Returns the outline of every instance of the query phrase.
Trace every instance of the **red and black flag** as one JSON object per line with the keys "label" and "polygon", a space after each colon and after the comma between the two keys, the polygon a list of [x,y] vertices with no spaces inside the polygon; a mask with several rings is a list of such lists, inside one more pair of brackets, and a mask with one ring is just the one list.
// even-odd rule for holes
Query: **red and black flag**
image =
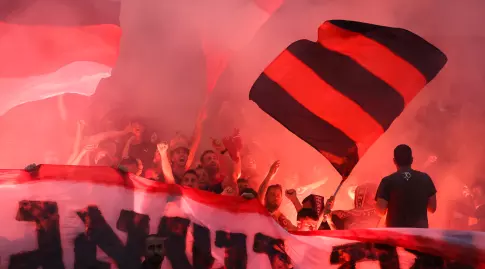
{"label": "red and black flag", "polygon": [[329,160],[345,179],[365,152],[390,126],[422,88],[434,78],[447,62],[447,57],[440,50],[417,35],[407,30],[352,21],[332,20],[322,24],[319,29],[317,42],[302,40],[294,42],[267,67],[254,84],[250,92],[250,98],[263,110],[296,135],[316,149]]}
{"label": "red and black flag", "polygon": [[93,94],[98,82],[104,77],[108,77],[117,59],[121,34],[121,30],[119,26],[120,2],[111,0],[0,0],[0,97],[0,116],[17,105],[46,98],[67,92],[88,95]]}

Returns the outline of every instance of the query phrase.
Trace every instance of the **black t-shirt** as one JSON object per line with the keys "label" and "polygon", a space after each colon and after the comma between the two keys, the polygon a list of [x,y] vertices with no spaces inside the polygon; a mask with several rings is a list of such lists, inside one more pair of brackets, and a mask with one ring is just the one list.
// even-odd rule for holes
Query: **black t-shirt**
{"label": "black t-shirt", "polygon": [[175,173],[171,173],[173,174],[173,179],[174,177],[175,184],[181,185],[183,180],[183,177],[180,177],[175,174]]}
{"label": "black t-shirt", "polygon": [[376,200],[379,198],[386,200],[388,203],[388,207],[386,223],[386,227],[421,228],[428,228],[427,207],[429,198],[437,193],[432,179],[425,173],[414,170],[408,170],[404,171],[399,171],[384,178],[379,185],[376,196]]}
{"label": "black t-shirt", "polygon": [[[340,219],[337,215],[331,215],[332,221],[335,226],[337,230],[343,230],[345,229],[344,220]],[[319,228],[319,230],[331,230],[331,229],[329,225],[325,220],[324,222],[322,222]]]}
{"label": "black t-shirt", "polygon": [[207,190],[207,191],[212,192],[217,194],[221,194],[224,190],[222,184],[222,182],[220,182],[209,186]]}
{"label": "black t-shirt", "polygon": [[161,268],[160,266],[163,262],[163,258],[162,261],[160,265],[153,264],[146,260],[143,261],[140,266],[140,269],[154,269]]}
{"label": "black t-shirt", "polygon": [[138,159],[140,159],[143,164],[143,173],[146,169],[154,167],[153,166],[153,161],[157,150],[157,146],[155,144],[148,142],[144,142],[135,145],[131,145],[129,151],[129,156]]}

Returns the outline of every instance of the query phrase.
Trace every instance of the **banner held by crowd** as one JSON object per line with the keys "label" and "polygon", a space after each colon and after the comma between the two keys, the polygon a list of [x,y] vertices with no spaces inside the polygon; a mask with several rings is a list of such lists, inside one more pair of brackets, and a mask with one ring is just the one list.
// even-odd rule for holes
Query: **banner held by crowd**
{"label": "banner held by crowd", "polygon": [[152,181],[106,167],[79,167],[43,165],[29,172],[18,170],[3,170],[0,174],[0,191],[2,227],[0,246],[1,268],[15,268],[19,266],[53,268],[106,268],[113,264],[118,268],[134,268],[140,264],[144,255],[144,243],[147,236],[153,234],[166,238],[165,245],[164,263],[169,262],[173,268],[214,268],[218,264],[227,268],[326,268],[332,265],[371,264],[381,268],[410,268],[415,261],[414,250],[442,259],[448,265],[464,262],[476,266],[485,264],[485,235],[481,233],[415,229],[370,229],[335,231],[297,232],[288,233],[276,224],[257,199],[247,200],[243,198],[212,194],[198,190]]}

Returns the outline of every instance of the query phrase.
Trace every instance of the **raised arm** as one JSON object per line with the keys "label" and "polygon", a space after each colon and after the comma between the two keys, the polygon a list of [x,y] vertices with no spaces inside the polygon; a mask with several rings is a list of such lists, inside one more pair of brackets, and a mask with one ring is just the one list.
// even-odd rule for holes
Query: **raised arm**
{"label": "raised arm", "polygon": [[125,144],[125,145],[122,152],[122,159],[125,159],[129,157],[129,151],[132,144],[136,138],[137,137],[133,136],[129,138]]}
{"label": "raised arm", "polygon": [[77,126],[75,139],[73,147],[73,150],[67,162],[69,164],[73,163],[74,161],[78,156],[80,152],[81,142],[83,138],[83,133],[85,125],[85,122],[81,120],[77,122]]}
{"label": "raised arm", "polygon": [[[242,141],[240,133],[238,129],[235,129],[233,135],[223,139],[223,143],[225,148],[225,153],[226,151],[231,160],[226,163],[231,164],[230,170],[231,172],[230,174],[235,183],[240,177],[242,170],[242,162],[241,158],[240,153],[242,149]],[[227,156],[224,157],[227,158]]]}
{"label": "raised arm", "polygon": [[99,133],[88,137],[87,140],[89,144],[98,144],[105,140],[117,138],[128,134],[132,131],[132,127],[130,123],[124,130],[118,131],[111,131]]}
{"label": "raised arm", "polygon": [[286,197],[291,201],[294,206],[296,211],[299,212],[303,207],[297,196],[297,194],[296,190],[292,189],[290,189],[285,192]]}
{"label": "raised arm", "polygon": [[160,164],[161,162],[161,167],[165,180],[165,182],[171,184],[175,184],[175,181],[170,163],[168,156],[168,144],[166,143],[159,143],[157,146],[158,151],[160,155],[161,159]]}
{"label": "raised arm", "polygon": [[332,210],[334,206],[335,201],[335,197],[333,196],[331,196],[327,201],[324,206],[324,210],[321,213],[319,217],[319,219],[317,223],[317,227],[320,227],[323,221],[325,220],[329,226],[331,230],[337,230],[336,226],[333,222],[332,215]]}
{"label": "raised arm", "polygon": [[[325,213],[324,218],[329,226],[331,230],[337,230],[337,228],[332,219],[332,214],[330,213],[331,214],[326,214]],[[321,223],[321,222],[320,220],[317,227],[320,227]]]}
{"label": "raised arm", "polygon": [[280,166],[280,162],[281,161],[277,160],[271,166],[266,176],[260,186],[258,192],[258,196],[261,203],[264,204],[265,197],[267,189],[269,185],[269,183],[274,177],[278,171]]}
{"label": "raised arm", "polygon": [[192,140],[192,142],[187,161],[185,169],[188,170],[192,165],[195,158],[196,153],[200,144],[203,129],[203,125],[206,118],[207,118],[207,114],[206,110],[205,105],[199,113],[196,124]]}
{"label": "raised arm", "polygon": [[239,151],[234,154],[235,157],[232,157],[232,155],[229,156],[232,161],[232,167],[231,176],[233,181],[236,182],[241,177],[242,169],[242,165],[240,153]]}
{"label": "raised arm", "polygon": [[237,190],[237,180],[240,176],[240,172],[237,167],[240,167],[240,160],[241,160],[240,156],[238,151],[232,157],[226,146],[230,146],[229,139],[225,138],[223,143],[217,139],[211,138],[213,148],[215,152],[219,153],[219,158],[221,166],[221,170],[224,171],[227,176],[223,179],[222,185],[223,189],[230,187]]}
{"label": "raised arm", "polygon": [[67,164],[70,165],[79,165],[84,158],[88,156],[89,152],[90,153],[97,148],[97,145],[93,145],[89,144],[91,145],[86,145],[83,149],[72,161]]}

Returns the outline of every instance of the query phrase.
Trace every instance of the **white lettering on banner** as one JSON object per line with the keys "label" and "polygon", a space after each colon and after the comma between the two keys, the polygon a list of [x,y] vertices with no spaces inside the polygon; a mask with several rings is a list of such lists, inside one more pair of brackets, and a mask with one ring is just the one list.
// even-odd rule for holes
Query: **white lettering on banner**
{"label": "white lettering on banner", "polygon": [[[157,233],[167,237],[167,254],[164,263],[170,263],[173,268],[191,268],[210,269],[216,264],[238,269],[257,268],[346,268],[355,264],[380,268],[410,268],[415,261],[415,255],[401,248],[384,245],[382,240],[396,239],[397,245],[408,237],[416,245],[417,239],[422,243],[437,242],[442,232],[429,230],[430,236],[418,230],[373,230],[328,232],[327,237],[317,234],[289,234],[276,224],[255,201],[248,201],[234,197],[219,196],[173,186],[152,187],[153,183],[144,179],[132,178],[134,184],[129,187],[118,184],[69,179],[55,180],[50,177],[17,184],[14,188],[3,188],[0,180],[0,215],[2,230],[0,234],[0,268],[110,268],[113,264],[118,268],[134,269],[139,266],[143,252],[143,243],[146,235]],[[483,253],[483,245],[474,245],[476,254]],[[444,246],[449,242],[443,241],[441,246],[434,245],[426,246],[431,250]],[[484,234],[464,233],[473,237],[480,237],[484,243]],[[98,256],[99,250],[103,252],[105,257]],[[454,242],[453,246],[456,250],[458,244]],[[143,183],[151,186],[142,188]],[[363,242],[352,241],[348,238],[359,240]],[[378,236],[386,232],[386,237]],[[479,264],[478,255],[475,262]],[[401,247],[411,247],[405,244]]]}

